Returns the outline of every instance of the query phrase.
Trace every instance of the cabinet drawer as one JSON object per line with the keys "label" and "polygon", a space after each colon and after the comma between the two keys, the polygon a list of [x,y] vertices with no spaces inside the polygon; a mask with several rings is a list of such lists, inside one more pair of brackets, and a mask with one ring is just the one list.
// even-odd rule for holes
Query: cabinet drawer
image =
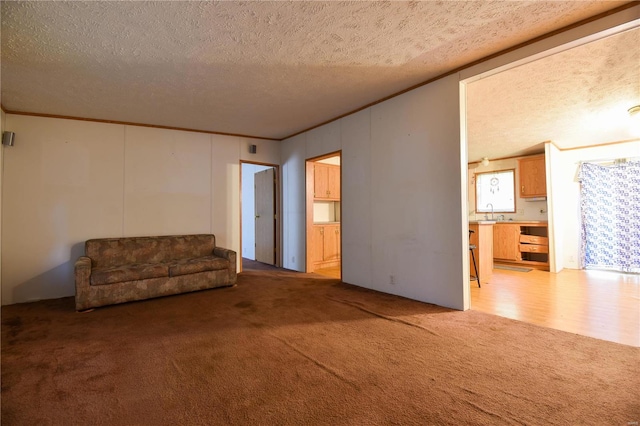
{"label": "cabinet drawer", "polygon": [[542,253],[548,253],[548,247],[547,245],[525,244],[520,244],[520,252]]}
{"label": "cabinet drawer", "polygon": [[548,245],[548,237],[521,234],[520,237],[520,243],[525,243],[543,245]]}

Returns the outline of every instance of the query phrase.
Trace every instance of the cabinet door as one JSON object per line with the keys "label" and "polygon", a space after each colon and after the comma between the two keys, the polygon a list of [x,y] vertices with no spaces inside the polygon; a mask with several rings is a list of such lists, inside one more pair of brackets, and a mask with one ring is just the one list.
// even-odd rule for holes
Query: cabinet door
{"label": "cabinet door", "polygon": [[323,199],[329,198],[329,166],[321,163],[314,163],[314,198]]}
{"label": "cabinet door", "polygon": [[540,156],[536,156],[523,158],[519,160],[520,188],[520,196],[524,198],[533,197],[546,196],[546,180],[545,159],[544,155]]}
{"label": "cabinet door", "polygon": [[340,259],[340,241],[339,226],[337,225],[324,226],[324,261],[334,261]]}
{"label": "cabinet door", "polygon": [[324,226],[312,226],[312,239],[311,243],[312,251],[312,262],[315,264],[323,261],[324,257]]}
{"label": "cabinet door", "polygon": [[328,194],[329,198],[336,200],[340,199],[340,166],[330,166],[328,169]]}
{"label": "cabinet door", "polygon": [[494,259],[500,259],[504,260],[517,261],[521,260],[519,239],[520,235],[520,225],[504,224],[496,224],[493,228],[493,255]]}

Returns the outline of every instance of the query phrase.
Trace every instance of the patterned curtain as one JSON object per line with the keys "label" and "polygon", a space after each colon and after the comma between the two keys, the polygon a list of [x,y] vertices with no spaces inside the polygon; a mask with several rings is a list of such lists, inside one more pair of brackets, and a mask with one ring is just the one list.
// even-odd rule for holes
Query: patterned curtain
{"label": "patterned curtain", "polygon": [[625,272],[640,272],[640,162],[630,162],[609,166],[585,163],[581,165],[578,177],[581,184],[581,209],[582,267],[587,268],[610,269]]}

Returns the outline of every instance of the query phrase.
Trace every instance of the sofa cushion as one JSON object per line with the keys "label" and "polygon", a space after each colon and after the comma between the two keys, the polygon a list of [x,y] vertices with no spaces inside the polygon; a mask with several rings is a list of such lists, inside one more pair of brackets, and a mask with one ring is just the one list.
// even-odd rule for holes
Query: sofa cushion
{"label": "sofa cushion", "polygon": [[167,277],[169,273],[169,264],[154,263],[152,264],[142,264],[124,265],[116,267],[104,268],[96,268],[91,271],[90,284],[95,286],[100,285],[104,285],[122,282],[141,280],[152,278]]}
{"label": "sofa cushion", "polygon": [[109,268],[124,265],[155,263],[168,263],[177,260],[195,258],[212,255],[215,247],[215,236],[211,234],[199,234],[197,235],[183,235],[148,237],[134,237],[93,239],[85,242],[85,255],[91,259],[93,268]]}
{"label": "sofa cushion", "polygon": [[196,273],[209,271],[220,270],[229,268],[229,261],[226,259],[214,256],[206,256],[192,259],[186,259],[173,262],[169,267],[169,276],[176,276]]}

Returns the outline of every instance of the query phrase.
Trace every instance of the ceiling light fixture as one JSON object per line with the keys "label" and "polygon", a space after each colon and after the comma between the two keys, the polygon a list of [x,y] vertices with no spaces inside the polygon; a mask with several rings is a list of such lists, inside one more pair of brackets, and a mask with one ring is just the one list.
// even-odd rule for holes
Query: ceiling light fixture
{"label": "ceiling light fixture", "polygon": [[628,113],[630,118],[630,129],[633,134],[640,135],[640,105],[636,105],[628,109]]}
{"label": "ceiling light fixture", "polygon": [[482,166],[488,166],[490,162],[488,158],[487,157],[483,157],[482,161],[481,162]]}

